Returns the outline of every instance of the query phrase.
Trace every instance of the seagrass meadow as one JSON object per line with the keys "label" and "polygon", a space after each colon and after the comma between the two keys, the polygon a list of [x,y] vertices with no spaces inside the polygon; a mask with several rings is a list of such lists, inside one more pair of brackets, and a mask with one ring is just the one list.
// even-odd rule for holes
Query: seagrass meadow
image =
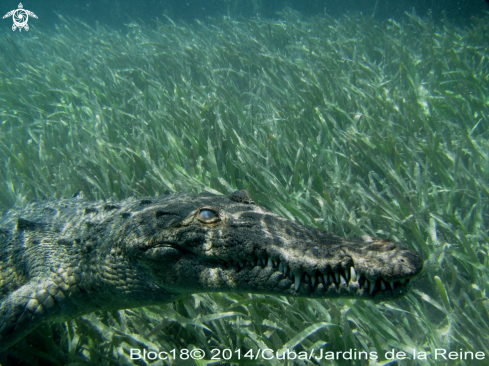
{"label": "seagrass meadow", "polygon": [[[0,211],[25,205],[35,199],[70,197],[80,189],[91,199],[121,199],[131,195],[152,196],[169,192],[200,192],[227,193],[246,188],[257,203],[281,215],[342,236],[372,235],[404,243],[422,254],[426,266],[413,291],[400,300],[382,303],[357,300],[321,300],[227,293],[199,294],[166,305],[86,315],[70,322],[46,324],[0,356],[0,364],[75,365],[169,365],[169,361],[130,360],[130,348],[158,351],[199,348],[207,351],[204,360],[176,362],[180,365],[487,365],[489,354],[489,269],[488,265],[489,143],[489,31],[487,18],[474,19],[466,29],[407,13],[403,20],[381,23],[364,16],[305,18],[289,10],[279,20],[222,18],[201,22],[175,24],[169,18],[147,25],[132,23],[121,31],[60,18],[56,31],[5,32],[0,38]],[[230,359],[211,360],[214,348],[240,350],[348,351],[378,352],[378,360],[319,360],[237,359],[237,353]],[[485,360],[435,360],[434,350],[485,352]],[[406,352],[407,359],[393,362],[383,356],[390,350]],[[426,359],[413,359],[413,353],[426,352]]]}

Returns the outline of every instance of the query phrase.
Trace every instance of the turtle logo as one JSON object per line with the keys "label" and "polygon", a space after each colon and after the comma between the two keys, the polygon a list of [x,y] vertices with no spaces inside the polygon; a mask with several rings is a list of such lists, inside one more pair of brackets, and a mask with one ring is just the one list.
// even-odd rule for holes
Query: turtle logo
{"label": "turtle logo", "polygon": [[23,27],[27,32],[29,29],[29,27],[27,23],[28,21],[29,15],[37,19],[38,18],[33,12],[23,9],[23,5],[19,2],[18,8],[9,12],[5,15],[4,14],[3,19],[12,16],[14,25],[13,23],[12,30],[15,31],[18,27],[19,33]]}

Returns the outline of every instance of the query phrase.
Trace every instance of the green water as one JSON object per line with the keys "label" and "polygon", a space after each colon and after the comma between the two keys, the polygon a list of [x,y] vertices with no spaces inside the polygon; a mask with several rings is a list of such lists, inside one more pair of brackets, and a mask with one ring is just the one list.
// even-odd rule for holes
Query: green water
{"label": "green water", "polygon": [[166,350],[199,348],[207,352],[205,359],[186,364],[311,365],[311,361],[248,360],[211,361],[212,349],[253,350],[273,349],[376,352],[378,360],[318,360],[315,365],[387,365],[386,352],[394,350],[418,359],[399,361],[396,365],[445,365],[448,361],[435,357],[435,350],[485,352],[485,361],[453,360],[452,365],[485,365],[489,356],[488,246],[489,158],[489,59],[487,25],[482,18],[466,29],[410,15],[402,22],[378,23],[366,17],[305,18],[288,11],[277,20],[251,19],[237,21],[226,18],[207,23],[177,24],[168,19],[149,25],[129,24],[125,33],[100,26],[96,29],[61,17],[58,29],[49,33],[8,33],[0,38],[0,210],[24,205],[34,199],[70,197],[81,188],[90,199],[124,198],[131,195],[154,196],[166,191],[227,193],[244,187],[259,204],[283,216],[344,236],[371,235],[402,242],[422,253],[426,269],[413,291],[401,300],[383,303],[347,300],[317,300],[238,294],[200,294],[164,306],[105,313],[95,313],[61,324],[47,324],[9,350],[11,354],[33,364],[130,364],[130,349]]}

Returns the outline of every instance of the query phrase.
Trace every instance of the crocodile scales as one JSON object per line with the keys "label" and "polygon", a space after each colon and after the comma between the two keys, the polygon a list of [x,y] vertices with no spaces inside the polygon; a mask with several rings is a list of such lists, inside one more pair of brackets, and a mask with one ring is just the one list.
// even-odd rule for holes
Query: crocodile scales
{"label": "crocodile scales", "polygon": [[22,209],[12,209],[0,217],[0,351],[4,350],[31,332],[43,321],[63,321],[97,310],[113,310],[171,302],[180,296],[201,292],[241,292],[323,298],[352,298],[387,300],[404,295],[422,269],[423,262],[417,253],[400,244],[368,236],[344,238],[285,219],[256,205],[244,189],[225,196],[203,193],[198,195],[180,194],[143,199],[134,197],[118,202],[90,202],[80,193],[70,199],[37,201]]}

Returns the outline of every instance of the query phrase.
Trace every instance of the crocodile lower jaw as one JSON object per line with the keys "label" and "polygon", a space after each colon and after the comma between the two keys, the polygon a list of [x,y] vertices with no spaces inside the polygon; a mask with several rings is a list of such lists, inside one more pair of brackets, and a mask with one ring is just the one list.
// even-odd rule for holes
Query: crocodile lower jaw
{"label": "crocodile lower jaw", "polygon": [[403,296],[407,291],[411,284],[411,279],[402,279],[394,281],[388,281],[379,276],[378,278],[369,280],[364,274],[357,273],[354,266],[349,267],[349,270],[340,269],[336,271],[328,269],[327,274],[317,270],[311,274],[307,272],[294,273],[289,269],[287,265],[279,261],[258,259],[253,263],[250,261],[234,261],[221,263],[220,267],[224,270],[234,270],[236,277],[247,276],[250,272],[267,271],[267,277],[280,276],[277,280],[280,284],[280,288],[291,295],[301,296],[322,297],[362,298],[374,300],[391,299]]}

